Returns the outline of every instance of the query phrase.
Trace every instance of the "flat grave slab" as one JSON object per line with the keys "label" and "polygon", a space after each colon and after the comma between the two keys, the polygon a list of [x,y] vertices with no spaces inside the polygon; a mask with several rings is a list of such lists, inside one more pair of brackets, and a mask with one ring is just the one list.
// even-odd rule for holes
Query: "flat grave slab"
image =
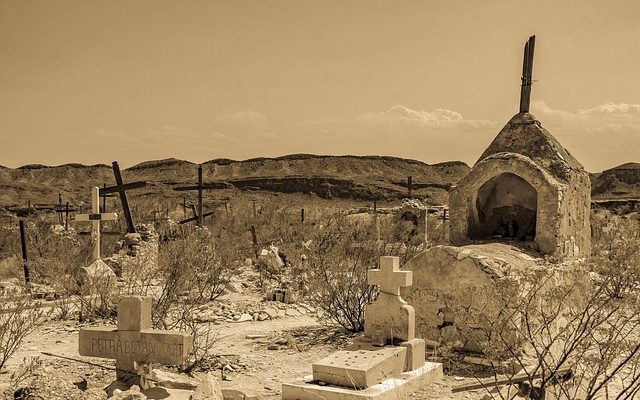
{"label": "flat grave slab", "polygon": [[395,400],[402,399],[430,383],[437,382],[443,378],[443,369],[441,363],[426,362],[422,367],[416,370],[405,372],[362,390],[352,389],[333,385],[323,386],[314,383],[312,374],[288,383],[284,383],[282,387],[282,400],[316,400],[320,399],[327,400]]}
{"label": "flat grave slab", "polygon": [[382,381],[390,376],[403,372],[407,353],[406,348],[389,346],[370,350],[345,350],[334,353],[312,364],[314,380],[357,389],[362,389]]}

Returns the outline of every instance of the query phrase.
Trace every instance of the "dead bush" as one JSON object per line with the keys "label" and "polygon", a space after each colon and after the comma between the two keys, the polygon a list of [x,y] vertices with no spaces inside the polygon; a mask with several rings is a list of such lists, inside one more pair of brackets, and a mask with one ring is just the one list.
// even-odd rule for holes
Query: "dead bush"
{"label": "dead bush", "polygon": [[594,220],[595,230],[598,234],[593,244],[593,255],[590,259],[589,263],[591,271],[595,272],[600,276],[599,283],[612,298],[621,298],[640,287],[640,221],[633,219],[608,215]]}
{"label": "dead bush", "polygon": [[[640,389],[640,318],[637,313],[640,303],[637,296],[629,296],[623,299],[611,298],[605,286],[586,283],[582,280],[568,281],[558,285],[558,275],[550,269],[534,272],[523,280],[520,294],[515,296],[511,293],[498,299],[505,305],[498,320],[488,316],[485,322],[494,325],[495,348],[505,348],[510,357],[527,379],[526,386],[531,389],[531,398],[536,399],[535,393],[544,393],[565,399],[593,399],[597,398],[632,399]],[[506,398],[503,392],[489,394],[494,398]],[[514,332],[517,339],[514,343]]]}
{"label": "dead bush", "polygon": [[29,298],[17,299],[9,310],[3,310],[0,314],[0,372],[11,356],[15,353],[25,337],[37,329],[44,321],[44,314],[41,309],[33,308],[34,304]]}
{"label": "dead bush", "polygon": [[306,255],[306,266],[309,276],[309,293],[310,301],[317,307],[324,311],[325,317],[351,331],[361,331],[364,327],[364,312],[366,305],[372,301],[376,294],[376,288],[367,284],[367,271],[378,265],[380,256],[384,255],[384,249],[376,243],[376,239],[370,225],[347,224],[344,217],[338,217],[328,222],[324,228],[317,230],[308,247]]}
{"label": "dead bush", "polygon": [[195,228],[187,233],[184,239],[177,240],[165,243],[160,249],[159,260],[160,265],[159,276],[162,286],[162,290],[155,306],[154,320],[157,326],[167,326],[166,320],[169,316],[172,305],[182,296],[182,302],[189,306],[193,306],[212,301],[221,295],[237,267],[239,247],[237,242],[223,234],[215,234],[206,228]]}

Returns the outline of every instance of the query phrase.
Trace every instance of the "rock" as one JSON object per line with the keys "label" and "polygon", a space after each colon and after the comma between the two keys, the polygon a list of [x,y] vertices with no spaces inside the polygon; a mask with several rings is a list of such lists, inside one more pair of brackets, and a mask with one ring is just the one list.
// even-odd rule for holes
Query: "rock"
{"label": "rock", "polygon": [[280,346],[276,344],[272,344],[268,346],[268,350],[280,350]]}
{"label": "rock", "polygon": [[285,311],[285,315],[294,317],[295,316],[300,316],[301,314],[298,310],[294,309],[288,309]]}
{"label": "rock", "polygon": [[231,293],[241,293],[245,290],[244,289],[243,285],[239,282],[229,282],[226,286],[226,290]]}
{"label": "rock", "polygon": [[260,312],[257,317],[256,320],[259,321],[264,321],[268,319],[270,319],[268,314],[264,312]]}
{"label": "rock", "polygon": [[281,345],[287,345],[289,344],[289,340],[284,338],[281,338],[274,341],[274,344]]}
{"label": "rock", "polygon": [[218,381],[212,373],[208,372],[206,376],[202,380],[197,387],[192,397],[192,400],[223,400],[224,398]]}
{"label": "rock", "polygon": [[244,337],[247,339],[257,339],[264,338],[268,335],[260,334],[249,334]]}
{"label": "rock", "polygon": [[168,388],[188,390],[194,390],[198,387],[198,382],[194,379],[184,375],[163,371],[158,369],[154,369],[151,371],[150,378],[155,381],[158,386]]}
{"label": "rock", "polygon": [[248,396],[243,392],[239,390],[235,389],[222,389],[222,393],[224,398],[224,400],[246,400],[253,399],[256,397],[254,396]]}
{"label": "rock", "polygon": [[140,390],[139,386],[133,385],[131,388],[125,391],[121,391],[118,389],[114,389],[113,396],[109,399],[118,400],[147,400],[147,398]]}
{"label": "rock", "polygon": [[140,234],[138,233],[129,233],[124,236],[125,244],[125,245],[129,246],[138,244],[142,239]]}
{"label": "rock", "polygon": [[253,321],[253,317],[249,314],[243,313],[245,314],[240,315],[240,317],[236,320],[232,321],[235,322],[239,322],[237,323],[244,322]]}
{"label": "rock", "polygon": [[263,312],[267,315],[269,319],[275,319],[279,317],[278,312],[278,310],[271,308],[266,308]]}

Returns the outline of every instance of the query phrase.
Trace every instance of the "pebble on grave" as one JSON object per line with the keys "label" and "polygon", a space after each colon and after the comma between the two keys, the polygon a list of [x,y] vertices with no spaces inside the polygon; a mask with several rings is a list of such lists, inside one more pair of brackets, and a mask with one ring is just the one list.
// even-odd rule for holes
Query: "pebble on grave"
{"label": "pebble on grave", "polygon": [[191,335],[180,331],[161,330],[153,329],[151,319],[152,301],[151,297],[135,296],[129,296],[121,299],[118,305],[118,315],[117,328],[109,327],[94,327],[84,328],[79,331],[79,354],[83,356],[116,359],[117,379],[128,384],[136,384],[139,380],[136,370],[136,365],[143,365],[149,363],[156,363],[168,365],[178,365],[185,361],[193,346]]}

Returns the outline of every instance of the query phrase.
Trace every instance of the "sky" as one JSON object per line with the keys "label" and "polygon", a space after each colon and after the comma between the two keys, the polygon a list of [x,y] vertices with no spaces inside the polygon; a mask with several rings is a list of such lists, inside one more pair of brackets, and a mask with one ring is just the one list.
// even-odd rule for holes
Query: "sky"
{"label": "sky", "polygon": [[586,0],[580,2],[497,0],[470,1],[278,0],[179,0],[0,0],[0,165],[15,167],[26,164],[107,163],[117,159],[124,168],[146,160],[174,157],[198,163],[216,158],[242,159],[300,153],[326,154],[389,155],[435,163],[459,159],[472,165],[507,121],[518,111],[523,46],[530,35],[536,34],[531,113],[590,171],[598,171],[628,162],[640,162],[640,1]]}

